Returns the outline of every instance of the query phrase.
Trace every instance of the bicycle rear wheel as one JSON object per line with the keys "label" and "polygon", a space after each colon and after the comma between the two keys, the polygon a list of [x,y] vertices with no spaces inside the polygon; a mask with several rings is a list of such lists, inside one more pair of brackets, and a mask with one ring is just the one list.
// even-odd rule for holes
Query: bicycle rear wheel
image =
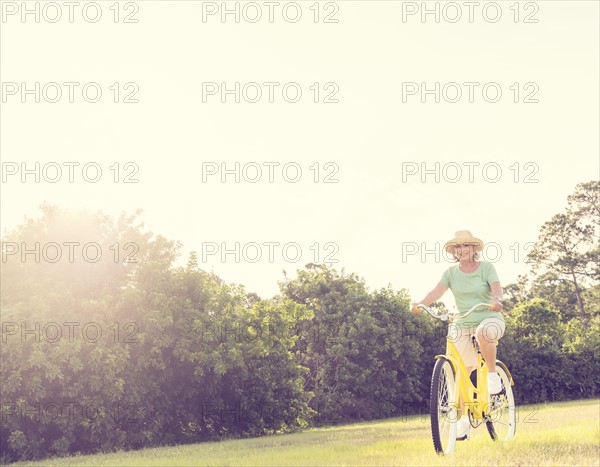
{"label": "bicycle rear wheel", "polygon": [[450,453],[455,449],[456,443],[456,434],[457,410],[458,404],[454,401],[455,383],[455,375],[452,366],[446,358],[441,358],[436,361],[432,376],[430,398],[430,405],[432,437],[435,451],[439,454],[446,454]]}
{"label": "bicycle rear wheel", "polygon": [[489,420],[485,422],[491,438],[495,441],[508,441],[515,436],[516,428],[516,412],[515,401],[509,377],[501,366],[497,366],[496,370],[502,381],[502,390],[498,395],[492,396],[489,411]]}

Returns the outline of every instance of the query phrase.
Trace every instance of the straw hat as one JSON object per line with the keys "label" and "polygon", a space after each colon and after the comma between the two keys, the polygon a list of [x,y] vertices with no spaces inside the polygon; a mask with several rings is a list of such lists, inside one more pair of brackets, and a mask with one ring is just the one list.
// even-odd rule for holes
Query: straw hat
{"label": "straw hat", "polygon": [[484,244],[482,240],[473,236],[471,232],[467,230],[460,230],[455,233],[455,237],[447,242],[444,246],[445,250],[452,255],[453,251],[454,245],[468,243],[474,245],[474,249],[477,253],[483,249]]}

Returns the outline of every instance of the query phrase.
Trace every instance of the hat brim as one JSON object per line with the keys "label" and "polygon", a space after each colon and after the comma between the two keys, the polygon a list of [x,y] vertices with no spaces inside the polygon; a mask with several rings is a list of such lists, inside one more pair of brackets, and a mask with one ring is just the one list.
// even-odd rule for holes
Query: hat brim
{"label": "hat brim", "polygon": [[466,243],[473,244],[475,247],[475,251],[478,252],[482,251],[484,244],[482,240],[478,238],[474,237],[459,237],[451,240],[447,242],[444,246],[445,249],[448,253],[453,254],[454,245]]}

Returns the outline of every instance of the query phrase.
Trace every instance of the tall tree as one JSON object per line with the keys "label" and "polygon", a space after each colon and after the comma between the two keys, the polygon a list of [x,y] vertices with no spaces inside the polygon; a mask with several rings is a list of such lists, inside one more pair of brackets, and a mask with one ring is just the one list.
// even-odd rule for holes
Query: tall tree
{"label": "tall tree", "polygon": [[583,298],[583,292],[591,281],[598,281],[598,237],[596,232],[597,222],[595,214],[598,206],[597,193],[600,185],[595,182],[586,182],[578,185],[574,194],[569,197],[569,202],[566,213],[556,214],[541,227],[539,237],[529,256],[533,264],[533,272],[540,274],[552,273],[558,280],[570,283],[574,291],[580,316],[585,325],[587,321],[587,315]]}

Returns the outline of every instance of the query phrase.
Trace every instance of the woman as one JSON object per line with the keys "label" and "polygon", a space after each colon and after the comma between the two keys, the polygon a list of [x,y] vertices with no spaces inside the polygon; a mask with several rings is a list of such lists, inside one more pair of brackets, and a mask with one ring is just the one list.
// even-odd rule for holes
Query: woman
{"label": "woman", "polygon": [[[488,367],[488,391],[490,395],[501,392],[501,381],[496,371],[496,344],[505,332],[505,322],[501,313],[503,291],[494,267],[491,263],[477,260],[478,254],[483,248],[483,241],[473,236],[469,230],[457,231],[454,237],[443,246],[455,259],[458,263],[445,271],[436,287],[419,303],[428,305],[439,300],[449,288],[454,296],[458,313],[464,313],[477,303],[491,303],[491,307],[487,310],[483,308],[473,311],[468,317],[456,320],[449,328],[448,334],[452,339],[465,364],[469,373],[476,368],[477,356],[474,346],[469,342],[470,335],[475,334],[483,357]],[[470,423],[465,413],[457,423],[457,439],[464,439],[468,438]],[[411,310],[416,314],[421,310],[414,303]],[[458,403],[463,406],[461,399]]]}

